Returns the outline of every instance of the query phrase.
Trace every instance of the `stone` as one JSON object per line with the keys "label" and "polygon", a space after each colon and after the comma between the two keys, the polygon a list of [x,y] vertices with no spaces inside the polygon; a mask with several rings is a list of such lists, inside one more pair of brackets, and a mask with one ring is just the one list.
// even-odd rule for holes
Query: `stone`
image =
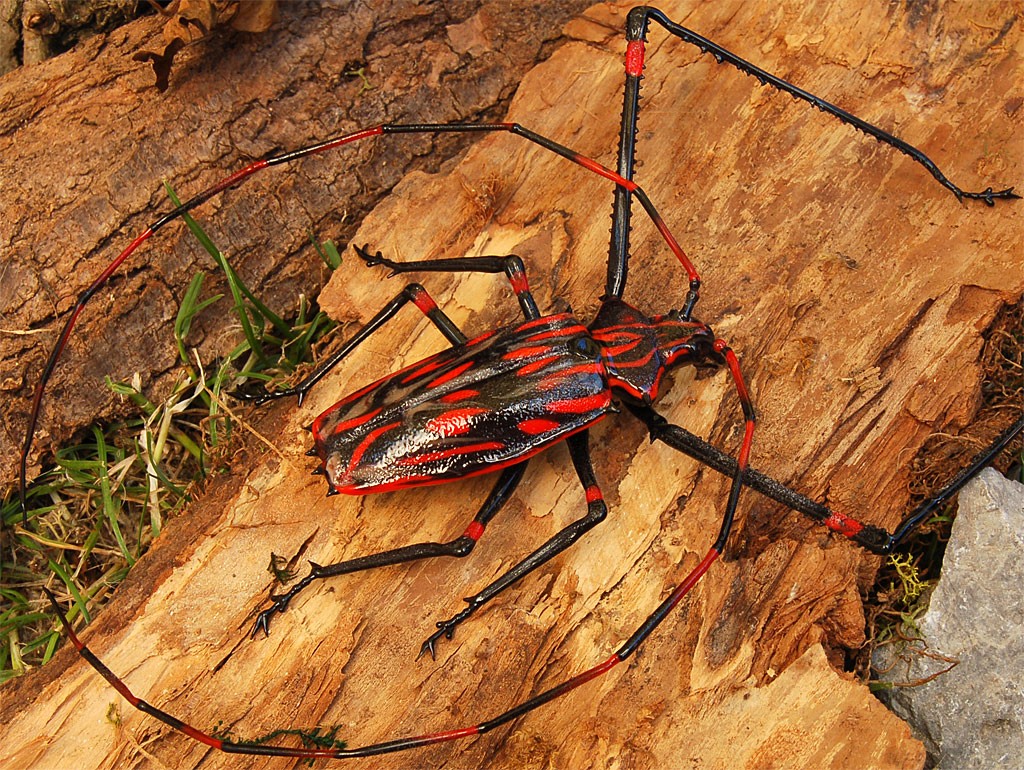
{"label": "stone", "polygon": [[1024,592],[1024,486],[988,468],[961,491],[958,511],[938,582],[926,613],[909,633],[922,639],[899,650],[895,644],[880,648],[873,661],[882,681],[900,684],[884,694],[892,709],[907,721],[924,743],[938,770],[1021,770],[1024,766]]}

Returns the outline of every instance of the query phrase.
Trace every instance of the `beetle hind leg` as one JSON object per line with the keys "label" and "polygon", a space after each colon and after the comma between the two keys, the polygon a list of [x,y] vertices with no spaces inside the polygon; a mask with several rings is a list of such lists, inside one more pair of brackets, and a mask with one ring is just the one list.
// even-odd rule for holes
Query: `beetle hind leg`
{"label": "beetle hind leg", "polygon": [[283,594],[270,594],[272,605],[259,613],[250,632],[250,638],[255,637],[260,631],[269,636],[270,621],[274,615],[285,611],[293,598],[314,581],[339,575],[440,556],[463,557],[469,555],[484,532],[487,525],[506,503],[522,479],[528,461],[524,461],[503,470],[494,487],[474,518],[462,535],[448,542],[425,542],[393,549],[324,566],[311,562],[311,572]]}
{"label": "beetle hind leg", "polygon": [[449,619],[437,623],[437,630],[421,645],[420,656],[427,653],[434,657],[437,643],[442,637],[451,639],[457,626],[466,620],[488,601],[529,573],[571,546],[584,534],[606,518],[607,507],[592,467],[588,439],[588,431],[584,430],[569,437],[567,443],[576,472],[584,488],[587,504],[587,513],[555,534],[548,541],[478,593],[465,599],[467,607]]}

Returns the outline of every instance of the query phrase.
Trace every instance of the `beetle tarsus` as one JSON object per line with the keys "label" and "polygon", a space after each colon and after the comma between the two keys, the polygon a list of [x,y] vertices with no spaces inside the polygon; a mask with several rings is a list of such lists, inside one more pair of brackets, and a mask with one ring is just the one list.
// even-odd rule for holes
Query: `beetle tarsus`
{"label": "beetle tarsus", "polygon": [[437,622],[438,630],[425,640],[421,646],[420,652],[417,656],[417,660],[425,654],[429,652],[432,661],[436,659],[436,643],[443,637],[451,640],[454,634],[455,624],[450,621]]}
{"label": "beetle tarsus", "polygon": [[250,638],[254,638],[261,629],[269,637],[269,630],[270,618],[276,613],[282,613],[286,610],[291,599],[312,582],[324,576],[324,566],[310,560],[310,573],[283,594],[270,594],[269,599],[273,605],[260,612],[249,634]]}
{"label": "beetle tarsus", "polygon": [[271,594],[269,598],[273,605],[259,613],[249,634],[250,639],[255,638],[258,632],[263,631],[265,637],[269,636],[269,627],[271,617],[276,613],[283,613],[287,608],[289,601],[296,592],[296,587],[284,594]]}
{"label": "beetle tarsus", "polygon": [[454,634],[455,628],[472,614],[478,606],[474,598],[465,599],[470,605],[451,618],[436,623],[437,629],[422,645],[417,660],[428,651],[432,659],[436,659],[436,644],[442,637],[451,640]]}
{"label": "beetle tarsus", "polygon": [[[359,257],[365,262],[368,267],[383,265],[394,270],[393,263],[389,260],[385,258],[379,250],[372,254],[369,252],[369,244],[364,244],[362,247],[353,245],[353,247]],[[392,275],[397,274],[393,271]]]}
{"label": "beetle tarsus", "polygon": [[304,393],[295,389],[285,389],[273,391],[268,391],[262,383],[257,382],[244,385],[230,392],[231,397],[255,406],[260,406],[270,401],[291,396],[297,396],[301,405]]}
{"label": "beetle tarsus", "polygon": [[265,638],[269,636],[270,616],[279,609],[275,606],[260,612],[249,633],[249,638],[254,639],[261,630]]}
{"label": "beetle tarsus", "polygon": [[990,207],[994,206],[996,199],[1006,200],[1019,199],[1022,197],[1013,192],[1014,188],[1010,187],[1000,191],[994,191],[990,186],[983,191],[979,192],[963,192],[957,197],[983,200]]}

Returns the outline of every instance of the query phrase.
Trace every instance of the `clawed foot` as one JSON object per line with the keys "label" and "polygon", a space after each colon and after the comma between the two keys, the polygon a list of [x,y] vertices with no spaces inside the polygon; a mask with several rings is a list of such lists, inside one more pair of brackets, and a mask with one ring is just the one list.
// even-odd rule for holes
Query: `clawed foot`
{"label": "clawed foot", "polygon": [[271,617],[276,613],[282,613],[286,610],[290,600],[312,582],[331,572],[315,562],[310,561],[310,573],[304,578],[294,585],[284,594],[271,594],[269,598],[272,606],[260,612],[250,632],[250,638],[254,638],[261,629],[267,637],[269,633],[269,625]]}
{"label": "clawed foot", "polygon": [[230,395],[237,400],[258,406],[279,398],[296,395],[301,399],[301,394],[294,390],[289,389],[274,391],[268,391],[261,380],[250,380],[240,387],[230,391]]}
{"label": "clawed foot", "polygon": [[436,644],[443,635],[449,640],[453,638],[455,625],[453,624],[439,622],[437,625],[440,629],[434,633],[422,644],[417,660],[425,654],[429,653],[432,660],[436,658]]}
{"label": "clawed foot", "polygon": [[249,638],[254,639],[261,630],[265,637],[269,636],[269,626],[271,617],[276,613],[284,612],[287,607],[290,596],[286,595],[277,595],[271,594],[270,598],[272,602],[272,606],[264,610],[259,613],[255,622],[249,633]]}
{"label": "clawed foot", "polygon": [[398,263],[384,257],[379,250],[372,254],[369,251],[369,245],[365,243],[362,247],[354,246],[354,249],[359,257],[363,260],[368,267],[382,265],[391,269],[390,278],[396,275],[400,272]]}
{"label": "clawed foot", "polygon": [[996,199],[1019,199],[1022,197],[1014,193],[1012,187],[999,191],[995,191],[990,187],[981,192],[962,192],[958,197],[984,200],[983,201],[990,207],[994,205]]}
{"label": "clawed foot", "polygon": [[438,630],[431,635],[422,645],[416,660],[420,659],[424,654],[429,653],[432,659],[436,659],[436,643],[443,637],[448,639],[452,639],[456,627],[473,613],[477,606],[472,598],[465,599],[471,605],[448,620],[436,622]]}

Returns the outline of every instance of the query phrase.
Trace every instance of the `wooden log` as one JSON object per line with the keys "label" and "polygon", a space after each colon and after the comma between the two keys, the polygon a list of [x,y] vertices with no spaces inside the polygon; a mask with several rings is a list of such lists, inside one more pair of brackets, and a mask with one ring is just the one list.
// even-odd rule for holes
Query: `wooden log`
{"label": "wooden log", "polygon": [[[587,1],[492,0],[462,4],[461,8],[385,0],[368,5],[283,3],[279,24],[263,35],[221,32],[178,53],[166,93],[155,90],[152,68],[132,59],[142,49],[162,49],[161,19],[151,18],[94,38],[63,56],[7,74],[0,82],[0,236],[4,257],[0,294],[0,388],[9,406],[0,417],[0,474],[5,490],[13,483],[32,391],[59,327],[79,295],[126,244],[171,205],[160,183],[167,180],[186,198],[254,159],[383,120],[470,120],[503,113],[518,81],[558,38],[562,24],[585,6]],[[209,231],[243,277],[275,309],[295,308],[299,294],[315,296],[327,273],[310,245],[309,232],[345,243],[368,210],[410,169],[435,170],[467,145],[467,138],[394,142],[383,160],[370,145],[348,154],[345,166],[305,162],[284,175],[253,179],[244,192],[224,194],[204,210]],[[116,413],[120,403],[103,384],[105,376],[127,381],[137,371],[148,388],[155,382],[170,386],[177,359],[167,331],[191,278],[199,271],[210,272],[209,289],[226,291],[209,258],[182,227],[174,227],[131,262],[83,314],[45,400],[32,462],[85,426]],[[211,359],[229,349],[231,316],[218,307],[200,317],[191,340]]]}
{"label": "wooden log", "polygon": [[[437,662],[412,660],[434,622],[582,512],[584,498],[562,447],[533,460],[524,484],[470,558],[348,576],[311,589],[274,623],[269,640],[247,640],[248,615],[264,603],[267,554],[299,551],[322,563],[462,531],[492,482],[487,478],[372,497],[323,499],[322,480],[309,477],[302,425],[341,394],[443,346],[431,326],[410,310],[362,347],[299,408],[279,405],[257,426],[278,445],[175,521],[85,636],[91,647],[142,696],[205,730],[226,723],[234,736],[257,736],[279,727],[338,725],[353,745],[475,723],[605,658],[699,559],[716,533],[728,482],[657,444],[625,415],[592,429],[595,464],[613,513],[576,547],[510,589],[440,648]],[[976,404],[979,337],[998,307],[1024,293],[1019,240],[1020,207],[961,206],[914,163],[654,32],[651,36],[640,129],[640,180],[702,270],[706,285],[698,313],[737,349],[760,412],[754,465],[849,513],[891,527],[904,512],[907,462],[931,430],[965,424]],[[374,767],[673,767],[922,768],[922,748],[866,691],[833,668],[864,637],[860,595],[878,560],[748,492],[728,554],[629,663],[546,708],[482,737],[372,761]],[[1024,149],[1014,138],[1021,71],[1012,2],[942,3],[904,11],[883,3],[786,2],[767,5],[730,1],[711,4],[666,3],[668,15],[921,147],[965,187],[1012,184]],[[610,185],[513,137],[486,138],[439,175],[411,174],[364,222],[353,238],[398,259],[513,252],[525,258],[540,307],[592,312],[603,283]],[[283,767],[294,761],[219,756],[130,708],[67,650],[0,729],[0,763],[20,767]],[[523,78],[509,117],[612,166],[621,86],[623,5],[602,5],[567,27],[572,41]],[[664,415],[734,451],[741,421],[726,374],[698,377],[682,369],[658,404]],[[508,287],[496,278],[424,276],[433,296],[470,335],[516,319]],[[629,299],[653,313],[681,302],[685,280],[655,231],[636,214]],[[349,262],[321,297],[336,314],[368,316],[401,287]]]}

